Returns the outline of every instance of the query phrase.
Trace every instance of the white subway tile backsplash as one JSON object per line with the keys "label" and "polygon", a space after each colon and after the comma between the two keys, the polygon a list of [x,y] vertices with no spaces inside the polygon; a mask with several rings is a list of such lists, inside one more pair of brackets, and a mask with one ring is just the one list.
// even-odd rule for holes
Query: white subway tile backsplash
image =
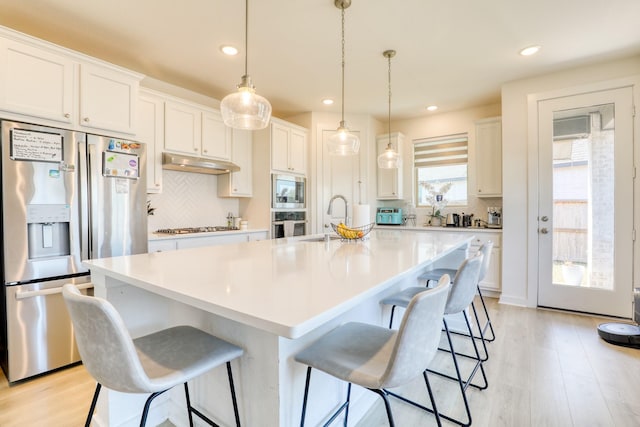
{"label": "white subway tile backsplash", "polygon": [[210,175],[163,170],[163,186],[162,193],[156,194],[148,194],[147,196],[155,210],[154,215],[148,216],[148,231],[154,231],[160,228],[191,227],[204,226],[226,225],[226,217],[229,211],[236,217],[239,211],[239,203],[238,199],[217,198],[217,175]]}

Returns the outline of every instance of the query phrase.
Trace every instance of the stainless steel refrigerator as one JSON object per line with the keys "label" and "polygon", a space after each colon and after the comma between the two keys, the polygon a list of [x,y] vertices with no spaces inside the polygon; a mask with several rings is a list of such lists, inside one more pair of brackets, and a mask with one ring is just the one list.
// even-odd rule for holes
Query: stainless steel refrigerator
{"label": "stainless steel refrigerator", "polygon": [[92,293],[89,272],[82,264],[82,260],[147,252],[146,173],[145,145],[141,143],[22,123],[1,121],[1,157],[2,219],[1,223],[2,253],[1,330],[1,364],[10,383],[80,361],[76,347],[72,327],[61,293],[61,287],[66,283],[74,283],[86,293]]}

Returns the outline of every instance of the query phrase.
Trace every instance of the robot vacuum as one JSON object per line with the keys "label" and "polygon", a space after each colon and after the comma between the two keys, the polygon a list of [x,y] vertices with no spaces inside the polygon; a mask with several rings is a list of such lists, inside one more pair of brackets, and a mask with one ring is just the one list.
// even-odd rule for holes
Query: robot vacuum
{"label": "robot vacuum", "polygon": [[598,333],[603,340],[612,344],[636,348],[640,348],[640,326],[637,324],[640,323],[640,288],[635,288],[634,293],[634,319],[636,325],[625,323],[619,323],[615,322],[599,324],[598,329]]}
{"label": "robot vacuum", "polygon": [[602,339],[612,344],[631,347],[640,348],[640,326],[631,324],[617,323],[603,323],[598,326],[598,333]]}

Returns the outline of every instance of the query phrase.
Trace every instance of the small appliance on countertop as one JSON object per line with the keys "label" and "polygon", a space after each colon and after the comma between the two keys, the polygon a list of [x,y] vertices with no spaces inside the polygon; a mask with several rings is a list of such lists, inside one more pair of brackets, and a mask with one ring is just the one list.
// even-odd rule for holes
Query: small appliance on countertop
{"label": "small appliance on countertop", "polygon": [[378,207],[376,217],[376,224],[381,225],[403,225],[403,217],[402,208]]}
{"label": "small appliance on countertop", "polygon": [[502,228],[502,207],[488,207],[487,210],[488,211],[487,218],[487,228]]}

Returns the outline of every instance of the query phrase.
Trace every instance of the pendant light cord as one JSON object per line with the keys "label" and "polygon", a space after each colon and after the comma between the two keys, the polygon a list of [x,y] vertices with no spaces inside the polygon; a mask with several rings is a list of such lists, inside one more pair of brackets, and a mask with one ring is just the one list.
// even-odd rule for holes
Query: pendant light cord
{"label": "pendant light cord", "polygon": [[344,5],[341,8],[341,27],[342,31],[341,48],[341,59],[342,57],[341,65],[342,75],[341,79],[342,83],[342,98],[341,102],[342,104],[341,121],[344,122],[344,103],[345,93],[344,89],[345,85],[345,29],[345,10]]}
{"label": "pendant light cord", "polygon": [[391,89],[391,58],[392,54],[388,55],[388,136],[389,140],[388,144],[388,148],[391,148],[391,98],[392,94]]}
{"label": "pendant light cord", "polygon": [[246,76],[248,73],[248,18],[249,14],[248,5],[248,0],[245,0],[245,70],[244,75]]}

